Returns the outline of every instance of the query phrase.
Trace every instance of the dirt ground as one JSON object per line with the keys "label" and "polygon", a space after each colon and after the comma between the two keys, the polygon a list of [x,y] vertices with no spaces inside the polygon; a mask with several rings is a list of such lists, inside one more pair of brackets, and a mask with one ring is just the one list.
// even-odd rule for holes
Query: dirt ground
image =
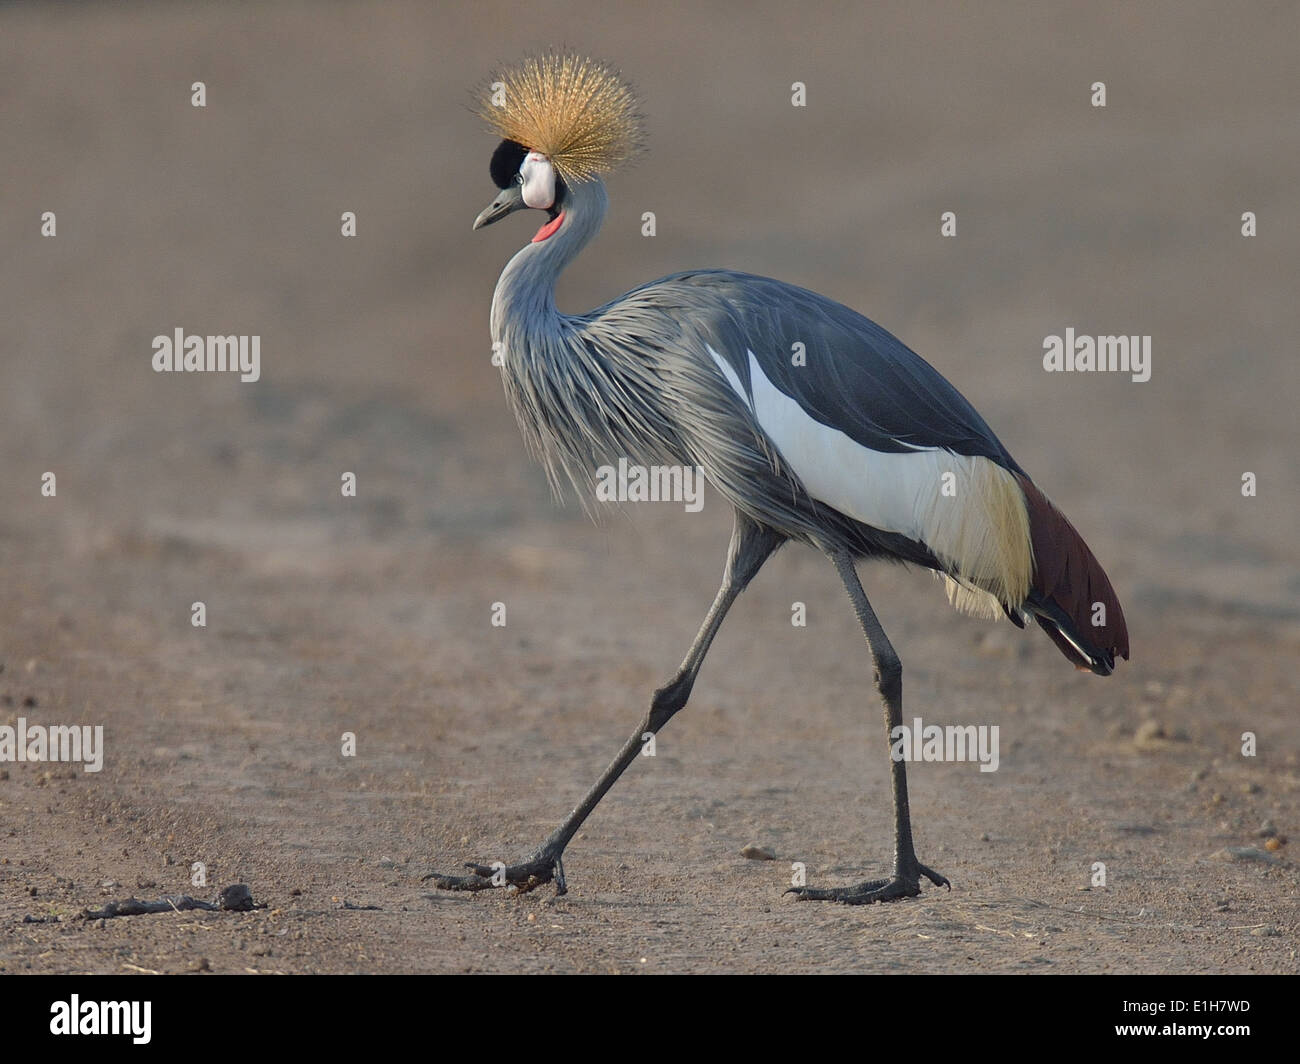
{"label": "dirt ground", "polygon": [[[528,4],[4,5],[0,10],[0,309],[5,327],[0,413],[0,724],[102,724],[105,765],[0,764],[0,972],[1296,972],[1300,823],[1296,432],[1300,151],[1296,5],[654,5],[642,12],[544,1]],[[1000,727],[1001,765],[914,764],[912,806],[920,857],[954,884],[886,907],[804,905],[782,896],[796,861],[818,885],[874,876],[890,861],[888,765],[862,639],[830,565],[803,548],[778,554],[732,612],[687,707],[611,793],[567,852],[568,895],[434,895],[421,874],[526,854],[567,813],[640,719],[651,692],[672,674],[716,590],[730,523],[724,503],[631,505],[595,525],[571,499],[559,507],[522,448],[490,359],[487,313],[498,270],[533,229],[519,218],[475,234],[493,143],[464,105],[492,64],[559,42],[611,59],[636,82],[649,119],[650,153],[612,181],[605,233],[562,280],[560,306],[577,312],[676,268],[721,265],[777,276],[850,303],[898,334],[954,381],[1093,545],[1126,606],[1134,657],[1107,680],[1075,673],[1042,635],[955,615],[929,574],[866,566],[863,580],[904,661],[907,716]],[[152,337],[176,330],[261,336],[261,380],[152,372]],[[1152,336],[1152,378],[1043,372],[1042,338],[1065,330]],[[89,921],[79,915],[112,899],[214,894],[237,881],[268,907],[252,913],[181,913]],[[771,848],[774,862],[742,857],[749,843]]]}

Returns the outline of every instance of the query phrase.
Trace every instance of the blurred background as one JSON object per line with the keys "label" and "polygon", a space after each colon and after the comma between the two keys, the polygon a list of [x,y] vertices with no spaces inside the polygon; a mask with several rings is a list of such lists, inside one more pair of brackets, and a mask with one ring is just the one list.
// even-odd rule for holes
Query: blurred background
{"label": "blurred background", "polygon": [[[93,782],[78,776],[45,813],[31,773],[0,784],[24,817],[18,841],[35,868],[85,860],[106,877],[119,846],[75,836],[84,813],[108,816],[146,850],[202,851],[228,871],[329,892],[383,852],[404,867],[532,847],[604,764],[687,647],[720,577],[730,516],[711,491],[698,515],[674,505],[631,505],[593,526],[572,499],[556,506],[505,408],[486,324],[497,273],[533,232],[531,217],[471,234],[470,222],[495,194],[486,169],[495,142],[470,112],[470,91],[493,67],[559,43],[611,60],[636,84],[648,117],[649,153],[608,181],[612,205],[603,233],[562,278],[560,309],[580,313],[650,278],[689,267],[724,266],[778,277],[836,298],[882,323],[951,378],[1087,538],[1126,603],[1134,660],[1107,683],[1075,677],[1045,639],[953,615],[928,576],[876,567],[863,580],[905,661],[910,705],[927,718],[1002,722],[1025,746],[996,777],[949,773],[914,799],[922,838],[967,838],[966,806],[1030,817],[1017,788],[1051,779],[1062,808],[1155,800],[1094,777],[1078,755],[1153,720],[1177,757],[1170,779],[1212,764],[1247,727],[1267,736],[1279,784],[1236,815],[1241,825],[1295,810],[1294,668],[1300,635],[1296,486],[1300,87],[1295,4],[589,4],[529,3],[6,4],[0,8],[0,318],[4,323],[0,386],[0,716],[105,722],[108,765]],[[685,862],[679,809],[704,809],[736,838],[812,839],[859,862],[888,842],[885,772],[861,640],[829,566],[794,548],[771,563],[731,618],[656,773],[618,788],[592,824],[591,859],[661,844]],[[152,372],[152,337],[175,331],[261,335],[261,378]],[[1152,375],[1044,373],[1043,337],[1065,331],[1152,336]],[[832,807],[791,812],[791,794],[815,780]],[[358,733],[362,758],[340,763],[341,731]],[[650,788],[666,788],[652,821],[639,825]],[[809,628],[790,627],[793,601],[810,603]],[[506,629],[488,625],[496,601],[508,605]],[[940,237],[943,211],[956,212],[957,236]],[[357,498],[341,497],[342,473],[357,474]],[[342,212],[356,212],[356,237],[340,236]],[[656,213],[657,236],[641,236],[642,212]],[[57,497],[41,497],[44,472],[57,474]],[[1258,236],[1241,236],[1244,211],[1256,213]],[[207,628],[190,625],[195,601],[206,603]]]}

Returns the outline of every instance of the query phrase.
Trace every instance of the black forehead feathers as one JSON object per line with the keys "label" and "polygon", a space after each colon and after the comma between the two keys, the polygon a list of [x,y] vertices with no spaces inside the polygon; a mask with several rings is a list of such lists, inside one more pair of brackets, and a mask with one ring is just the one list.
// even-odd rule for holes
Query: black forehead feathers
{"label": "black forehead feathers", "polygon": [[528,152],[526,147],[512,140],[504,139],[495,150],[490,161],[490,176],[497,187],[504,189],[512,185]]}

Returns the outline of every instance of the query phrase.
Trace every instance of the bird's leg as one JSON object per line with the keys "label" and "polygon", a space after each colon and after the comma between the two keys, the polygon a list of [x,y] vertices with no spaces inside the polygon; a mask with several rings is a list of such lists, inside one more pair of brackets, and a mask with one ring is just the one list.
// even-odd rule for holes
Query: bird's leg
{"label": "bird's leg", "polygon": [[471,875],[457,876],[432,872],[423,877],[439,889],[472,891],[512,886],[522,893],[554,880],[558,895],[567,892],[561,858],[565,847],[613,784],[639,755],[648,736],[654,735],[685,705],[702,662],[731,605],[767,559],[785,541],[783,536],[755,523],[737,511],[723,582],[703,623],[673,680],[655,692],[645,719],[624,744],[617,756],[566,820],[537,850],[517,866],[467,864]]}
{"label": "bird's leg", "polygon": [[892,756],[894,730],[902,724],[902,672],[901,663],[866,597],[849,555],[833,551],[831,557],[851,600],[865,635],[874,665],[876,685],[883,703],[887,746],[891,751],[891,774],[895,829],[895,850],[893,876],[842,888],[792,888],[785,893],[794,893],[799,900],[826,900],[854,904],[881,902],[920,895],[921,876],[938,886],[951,887],[945,877],[923,865],[916,858],[911,829],[905,762]]}

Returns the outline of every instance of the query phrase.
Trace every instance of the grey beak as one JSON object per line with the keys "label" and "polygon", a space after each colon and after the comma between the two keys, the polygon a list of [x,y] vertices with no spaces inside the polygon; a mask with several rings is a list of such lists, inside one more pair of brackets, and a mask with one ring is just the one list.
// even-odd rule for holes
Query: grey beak
{"label": "grey beak", "polygon": [[473,224],[473,230],[477,230],[495,222],[516,210],[526,208],[522,195],[522,188],[518,185],[513,185],[503,189],[490,205],[478,215]]}

